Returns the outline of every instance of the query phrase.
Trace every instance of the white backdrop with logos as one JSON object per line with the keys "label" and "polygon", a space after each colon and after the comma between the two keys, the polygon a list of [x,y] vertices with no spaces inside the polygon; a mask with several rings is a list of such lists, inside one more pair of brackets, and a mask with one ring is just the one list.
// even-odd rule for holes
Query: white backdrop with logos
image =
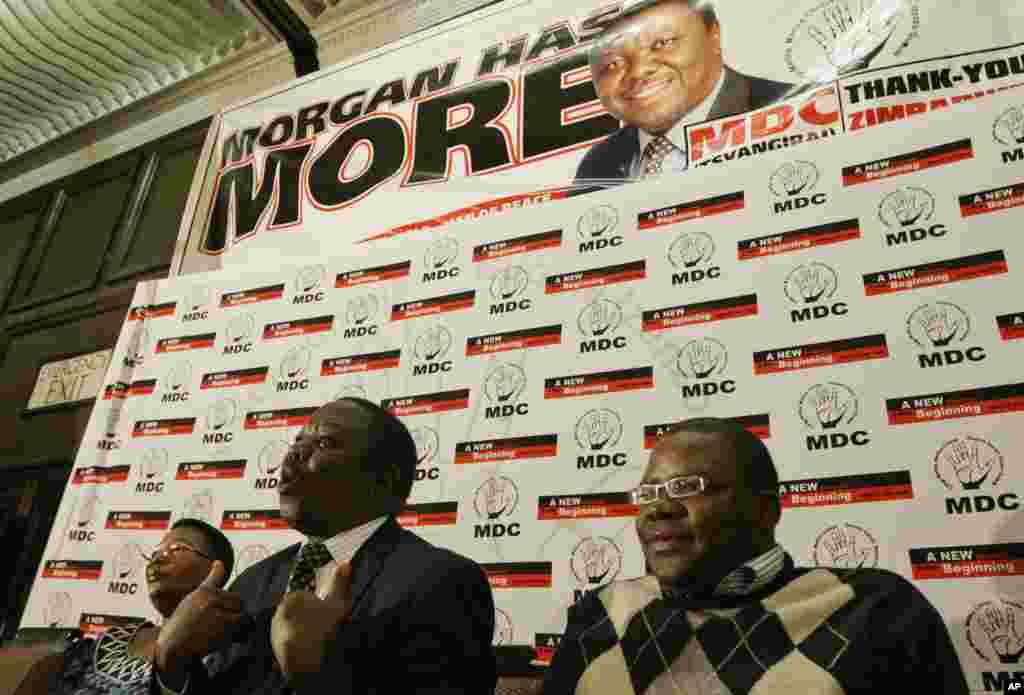
{"label": "white backdrop with logos", "polygon": [[203,517],[227,531],[240,557],[239,570],[298,539],[276,514],[275,478],[288,442],[318,405],[354,393],[381,403],[408,423],[420,448],[417,478],[402,524],[483,564],[495,589],[500,643],[536,645],[543,661],[565,626],[565,609],[580,592],[644,572],[629,499],[653,443],[670,423],[699,414],[736,418],[768,444],[781,475],[784,511],[778,537],[800,564],[885,567],[913,579],[945,617],[973,688],[990,690],[1019,665],[1012,625],[1024,619],[1024,525],[1019,508],[1023,474],[1013,466],[1024,426],[1024,309],[1020,268],[1024,261],[1024,98],[1012,92],[920,119],[763,154],[744,167],[708,167],[702,175],[637,184],[462,224],[456,233],[423,230],[365,247],[367,253],[257,269],[236,269],[140,285],[62,503],[22,625],[101,625],[152,613],[145,595],[140,549],[152,546],[175,517]]}

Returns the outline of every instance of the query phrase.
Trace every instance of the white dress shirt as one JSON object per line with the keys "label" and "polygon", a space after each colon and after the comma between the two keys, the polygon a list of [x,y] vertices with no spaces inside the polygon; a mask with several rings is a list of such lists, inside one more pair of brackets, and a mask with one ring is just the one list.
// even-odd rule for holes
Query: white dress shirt
{"label": "white dress shirt", "polygon": [[387,520],[387,516],[381,516],[359,526],[342,532],[326,540],[308,538],[303,544],[310,541],[318,540],[324,544],[333,559],[318,569],[316,573],[316,593],[319,598],[324,598],[324,590],[340,563],[350,562],[357,552],[366,542]]}
{"label": "white dress shirt", "polygon": [[[708,96],[676,123],[665,135],[673,145],[673,150],[666,158],[662,166],[662,173],[677,173],[686,171],[688,167],[687,145],[685,133],[686,126],[707,120],[713,106],[723,89],[726,71],[723,67],[719,78],[715,86]],[[640,178],[642,170],[642,156],[647,146],[656,136],[638,129],[640,148],[630,167],[630,177],[635,178]]]}

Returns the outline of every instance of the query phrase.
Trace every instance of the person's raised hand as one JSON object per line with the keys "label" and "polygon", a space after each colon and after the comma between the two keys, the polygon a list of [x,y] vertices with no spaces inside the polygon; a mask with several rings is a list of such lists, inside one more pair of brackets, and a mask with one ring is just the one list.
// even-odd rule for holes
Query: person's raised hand
{"label": "person's raised hand", "polygon": [[226,569],[221,561],[214,561],[207,576],[199,586],[184,598],[161,629],[157,640],[156,665],[162,671],[169,673],[185,668],[191,660],[205,656],[228,639],[232,631],[243,618],[243,604],[239,595],[220,588],[225,580]]}
{"label": "person's raised hand", "polygon": [[340,563],[330,578],[321,598],[309,591],[294,591],[286,594],[275,612],[271,625],[271,642],[275,656],[283,674],[291,682],[319,671],[324,660],[326,649],[342,622],[348,618],[352,610],[351,573],[351,563]]}

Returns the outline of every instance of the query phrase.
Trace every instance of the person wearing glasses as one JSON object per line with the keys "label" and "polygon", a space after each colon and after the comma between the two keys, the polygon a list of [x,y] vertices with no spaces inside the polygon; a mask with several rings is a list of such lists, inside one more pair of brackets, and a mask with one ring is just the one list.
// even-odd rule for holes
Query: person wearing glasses
{"label": "person wearing glasses", "polygon": [[[95,639],[80,638],[70,644],[65,653],[64,666],[52,691],[60,695],[141,695],[148,692],[157,637],[159,628],[152,623],[144,622],[130,627],[112,626]],[[234,554],[231,544],[222,532],[199,519],[183,518],[175,522],[156,548],[142,555],[146,561],[146,579],[150,601],[158,613],[165,619],[171,615],[183,599],[205,582],[213,586],[222,586],[234,566]]]}
{"label": "person wearing glasses", "polygon": [[846,567],[796,567],[792,558],[774,539],[781,512],[777,471],[763,442],[732,421],[704,417],[682,421],[656,445],[632,498],[639,507],[636,529],[648,567],[648,576],[614,582],[587,594],[568,610],[568,625],[545,680],[543,695],[730,693],[774,694],[920,692],[968,695],[968,687],[944,622],[926,598],[907,579],[889,571],[860,566],[855,550]]}
{"label": "person wearing glasses", "polygon": [[488,579],[482,569],[469,559],[433,545],[400,526],[396,520],[412,488],[417,462],[415,442],[404,424],[388,411],[363,398],[343,398],[322,406],[301,429],[282,462],[278,489],[280,515],[305,539],[247,568],[227,591],[202,586],[183,600],[159,632],[153,692],[222,695],[305,693],[480,695],[493,692],[497,680],[493,642],[495,610]]}

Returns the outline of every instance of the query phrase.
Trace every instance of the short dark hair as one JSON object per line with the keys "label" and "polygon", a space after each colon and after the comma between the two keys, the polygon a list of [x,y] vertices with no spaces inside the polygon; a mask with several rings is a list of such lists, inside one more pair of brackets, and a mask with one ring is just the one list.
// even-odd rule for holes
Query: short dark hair
{"label": "short dark hair", "polygon": [[710,28],[719,22],[712,0],[644,0],[622,11],[607,27],[606,31],[623,22],[659,5],[673,3],[686,5],[700,15],[706,27]]}
{"label": "short dark hair", "polygon": [[405,424],[393,414],[376,403],[360,397],[345,397],[331,403],[349,402],[357,405],[371,417],[367,429],[367,455],[363,463],[364,469],[376,475],[379,480],[384,479],[389,468],[393,466],[398,469],[399,475],[397,486],[391,489],[396,502],[403,506],[409,495],[413,485],[418,459],[416,446],[411,434]]}
{"label": "short dark hair", "polygon": [[770,453],[764,443],[748,430],[733,420],[709,417],[687,419],[673,425],[666,434],[665,438],[681,432],[690,432],[714,435],[728,439],[734,448],[738,466],[738,472],[749,489],[756,494],[770,492],[777,495],[779,488],[778,474]]}
{"label": "short dark hair", "polygon": [[225,569],[225,578],[231,577],[234,565],[234,551],[232,545],[224,533],[206,522],[195,518],[186,517],[178,520],[171,526],[171,530],[179,528],[189,528],[194,529],[201,533],[206,540],[213,559],[221,561]]}

